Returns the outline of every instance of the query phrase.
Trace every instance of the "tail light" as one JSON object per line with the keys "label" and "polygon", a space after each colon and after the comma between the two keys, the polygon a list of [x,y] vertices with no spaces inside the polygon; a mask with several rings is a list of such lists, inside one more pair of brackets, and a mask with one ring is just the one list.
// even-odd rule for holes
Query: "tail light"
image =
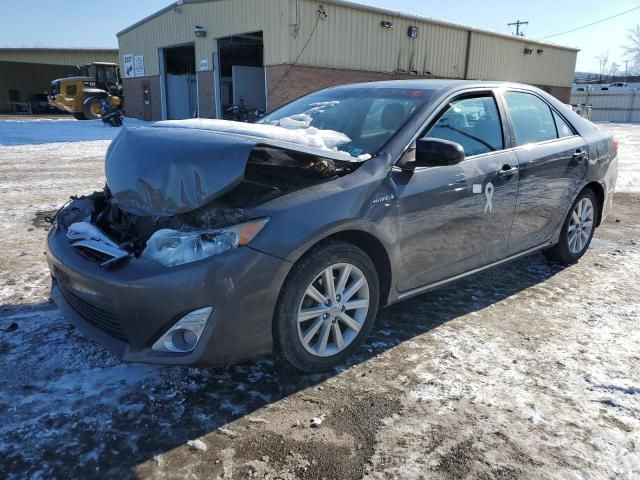
{"label": "tail light", "polygon": [[617,152],[619,145],[619,143],[617,139],[613,138],[612,142],[613,146],[613,147]]}

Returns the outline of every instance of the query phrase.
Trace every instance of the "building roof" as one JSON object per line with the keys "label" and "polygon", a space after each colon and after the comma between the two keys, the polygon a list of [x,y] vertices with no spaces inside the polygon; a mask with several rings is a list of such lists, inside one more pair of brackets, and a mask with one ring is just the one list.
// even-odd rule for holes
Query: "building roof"
{"label": "building roof", "polygon": [[[580,49],[548,42],[540,41],[526,37],[521,37],[483,29],[432,18],[410,13],[363,4],[345,0],[324,0],[324,3],[332,4],[358,10],[378,13],[385,15],[413,20],[446,26],[467,31],[476,32],[523,42],[549,46],[577,52]],[[181,6],[190,4],[214,2],[220,0],[179,0],[148,16],[117,33],[118,37],[132,30],[169,11]]]}
{"label": "building roof", "polygon": [[53,47],[5,48],[0,47],[0,62],[10,62],[61,65],[79,65],[96,61],[104,61],[115,62],[118,58],[118,49],[94,48],[57,48]]}
{"label": "building roof", "polygon": [[35,52],[42,52],[44,53],[49,52],[106,52],[113,53],[118,52],[118,48],[103,48],[99,47],[93,48],[69,48],[47,47],[0,47],[0,52],[14,52],[18,53],[22,52],[26,53]]}

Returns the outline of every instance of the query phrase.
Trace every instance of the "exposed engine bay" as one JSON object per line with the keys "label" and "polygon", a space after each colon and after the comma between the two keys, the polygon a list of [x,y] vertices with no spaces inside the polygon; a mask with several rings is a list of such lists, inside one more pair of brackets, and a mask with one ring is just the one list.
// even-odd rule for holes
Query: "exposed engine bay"
{"label": "exposed engine bay", "polygon": [[141,212],[139,202],[130,210],[124,202],[115,200],[108,178],[104,190],[84,197],[72,197],[72,202],[58,213],[56,220],[66,228],[77,222],[87,222],[96,227],[123,250],[137,257],[142,253],[153,234],[163,229],[184,232],[194,232],[238,224],[256,218],[244,210],[280,196],[338,178],[358,168],[360,164],[319,157],[312,154],[263,145],[253,147],[246,162],[241,180],[223,193],[207,203],[191,210],[171,215],[158,215],[153,212]]}

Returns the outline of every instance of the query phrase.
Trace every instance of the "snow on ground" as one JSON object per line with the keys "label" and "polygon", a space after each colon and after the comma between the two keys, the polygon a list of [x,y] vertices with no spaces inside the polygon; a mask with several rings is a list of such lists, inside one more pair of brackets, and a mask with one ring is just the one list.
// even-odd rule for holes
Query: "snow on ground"
{"label": "snow on ground", "polygon": [[[262,359],[223,369],[182,369],[123,363],[69,324],[48,299],[49,276],[42,253],[47,225],[43,220],[74,194],[89,192],[104,185],[103,157],[114,130],[89,122],[69,122],[46,133],[48,122],[0,122],[0,139],[15,142],[0,149],[0,362],[0,478],[247,478],[252,474],[274,478],[496,478],[599,478],[631,479],[640,477],[640,258],[640,155],[640,125],[602,124],[620,139],[620,176],[614,211],[597,232],[591,249],[577,265],[562,269],[537,254],[382,310],[370,339],[349,364],[325,375],[302,376],[283,369],[278,361]],[[188,442],[199,438],[207,449],[189,448]],[[325,418],[319,428],[309,428],[313,417]]]}
{"label": "snow on ground", "polygon": [[619,141],[619,149],[620,167],[616,190],[623,192],[640,192],[640,124],[626,124],[603,122],[597,123],[601,129],[609,131],[614,134],[615,139]]}
{"label": "snow on ground", "polygon": [[[0,146],[39,144],[45,144],[57,142],[80,142],[100,140],[112,140],[120,130],[106,125],[100,120],[80,121],[70,118],[54,118],[50,119],[44,118],[36,120],[0,120]],[[138,126],[146,123],[136,119],[124,118],[124,126]]]}

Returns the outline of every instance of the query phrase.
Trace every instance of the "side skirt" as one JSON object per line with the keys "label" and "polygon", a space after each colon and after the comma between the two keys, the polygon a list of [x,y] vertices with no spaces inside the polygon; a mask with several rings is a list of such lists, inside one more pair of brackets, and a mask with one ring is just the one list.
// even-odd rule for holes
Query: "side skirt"
{"label": "side skirt", "polygon": [[542,244],[497,261],[451,277],[407,291],[399,293],[396,301],[400,301],[423,293],[447,284],[475,274],[494,267],[531,254],[548,247],[552,245],[553,241],[549,241]]}

